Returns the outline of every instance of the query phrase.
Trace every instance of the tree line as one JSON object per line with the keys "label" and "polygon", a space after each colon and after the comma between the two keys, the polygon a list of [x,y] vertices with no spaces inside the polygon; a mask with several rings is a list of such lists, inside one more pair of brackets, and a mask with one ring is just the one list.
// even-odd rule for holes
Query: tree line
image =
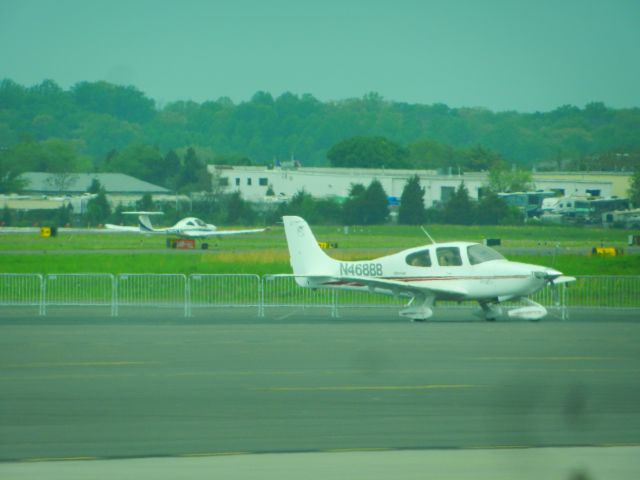
{"label": "tree line", "polygon": [[[154,149],[164,158],[170,151],[181,152],[192,146],[203,163],[241,163],[268,164],[277,159],[297,158],[306,166],[334,165],[331,153],[342,141],[362,137],[381,138],[372,153],[385,150],[384,165],[375,159],[375,167],[396,168],[441,168],[482,169],[497,158],[524,168],[543,163],[549,167],[628,169],[637,165],[640,148],[640,108],[613,109],[599,102],[590,103],[583,108],[566,105],[549,112],[495,112],[480,108],[451,108],[443,104],[424,105],[390,101],[375,93],[352,99],[322,102],[308,94],[300,95],[285,93],[275,98],[267,92],[257,92],[250,100],[236,103],[225,97],[205,102],[177,101],[159,105],[135,87],[114,85],[106,82],[80,82],[65,90],[49,79],[28,88],[6,78],[0,82],[0,150],[19,148],[21,144],[63,145],[65,149],[73,149],[79,161],[100,172],[116,152],[127,158],[131,148]],[[348,156],[355,166],[363,160]],[[354,145],[345,144],[340,147],[347,150]]]}

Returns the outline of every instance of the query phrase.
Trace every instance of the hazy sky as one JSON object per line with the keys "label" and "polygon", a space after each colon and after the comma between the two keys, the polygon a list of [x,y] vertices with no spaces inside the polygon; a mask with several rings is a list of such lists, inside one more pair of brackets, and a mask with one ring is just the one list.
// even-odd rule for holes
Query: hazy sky
{"label": "hazy sky", "polygon": [[227,96],[237,102],[249,99],[259,89],[277,96],[286,91],[298,94],[309,93],[324,101],[360,97],[373,90],[390,100],[429,104],[439,102],[454,106],[483,106],[494,110],[547,111],[567,103],[582,106],[591,101],[602,101],[613,107],[640,106],[640,0],[438,0],[317,0],[312,2],[297,0],[0,0],[0,76],[30,86],[50,77],[65,88],[84,80],[132,84],[162,104],[174,100],[203,101]]}

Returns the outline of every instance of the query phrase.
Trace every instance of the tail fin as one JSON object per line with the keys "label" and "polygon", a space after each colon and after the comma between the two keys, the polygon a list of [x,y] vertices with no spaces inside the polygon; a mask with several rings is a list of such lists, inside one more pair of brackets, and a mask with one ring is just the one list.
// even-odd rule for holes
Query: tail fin
{"label": "tail fin", "polygon": [[152,232],[154,231],[154,227],[153,227],[149,217],[147,214],[142,214],[138,216],[139,223],[139,227],[142,232]]}
{"label": "tail fin", "polygon": [[283,219],[290,256],[290,261],[294,275],[334,275],[334,266],[337,262],[325,254],[320,247],[308,224],[304,219],[294,216],[284,216]]}
{"label": "tail fin", "polygon": [[138,224],[140,232],[154,232],[156,231],[152,225],[149,217],[152,215],[162,215],[164,212],[142,211],[126,211],[122,214],[129,215],[138,215]]}

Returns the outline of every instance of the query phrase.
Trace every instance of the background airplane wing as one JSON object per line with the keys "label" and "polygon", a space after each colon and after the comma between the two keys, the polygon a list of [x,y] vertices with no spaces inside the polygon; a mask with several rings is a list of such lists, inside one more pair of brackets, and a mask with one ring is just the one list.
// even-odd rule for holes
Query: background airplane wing
{"label": "background airplane wing", "polygon": [[424,286],[424,282],[420,285],[415,284],[422,279],[416,278],[388,279],[369,277],[347,277],[307,276],[307,278],[314,279],[319,282],[321,286],[348,287],[353,287],[364,286],[369,287],[372,291],[394,295],[400,295],[404,294],[409,296],[430,294],[439,299],[452,300],[462,300],[466,298],[468,292],[463,288],[453,285],[449,285],[445,287],[434,285]]}
{"label": "background airplane wing", "polygon": [[124,232],[137,233],[141,233],[140,228],[137,226],[125,226],[110,224],[105,224],[105,229],[108,230],[115,232]]}
{"label": "background airplane wing", "polygon": [[261,229],[256,229],[234,230],[217,230],[209,232],[201,231],[190,231],[186,230],[179,235],[192,238],[204,238],[222,236],[228,236],[244,234],[258,233],[263,232],[267,230],[267,228],[263,228]]}

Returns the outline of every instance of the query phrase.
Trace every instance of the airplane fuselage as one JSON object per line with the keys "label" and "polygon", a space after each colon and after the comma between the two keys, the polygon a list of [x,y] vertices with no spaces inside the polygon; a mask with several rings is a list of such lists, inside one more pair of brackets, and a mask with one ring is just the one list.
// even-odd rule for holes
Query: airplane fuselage
{"label": "airplane fuselage", "polygon": [[[409,286],[444,292],[436,294],[436,298],[444,300],[473,300],[506,299],[530,295],[544,287],[546,283],[544,272],[551,274],[560,273],[545,267],[509,261],[494,251],[478,244],[463,242],[454,242],[423,246],[367,261],[344,261],[334,260],[324,273],[329,277],[368,277],[401,282]],[[355,280],[329,281],[300,279],[299,283],[308,286],[337,287],[358,290],[371,288]],[[451,295],[446,293],[454,284],[458,293]],[[486,257],[477,258],[479,253]]]}
{"label": "airplane fuselage", "polygon": [[350,289],[410,298],[409,304],[398,314],[416,320],[424,320],[432,315],[436,300],[477,301],[481,306],[480,316],[488,320],[496,319],[501,313],[500,303],[510,300],[522,301],[528,305],[508,310],[508,315],[515,318],[540,319],[547,314],[547,310],[527,297],[549,284],[567,283],[576,280],[550,268],[509,261],[496,251],[479,243],[461,242],[436,243],[365,261],[341,261],[330,257],[321,250],[308,224],[301,217],[285,216],[283,220],[290,256],[290,261],[297,284],[304,287]]}

